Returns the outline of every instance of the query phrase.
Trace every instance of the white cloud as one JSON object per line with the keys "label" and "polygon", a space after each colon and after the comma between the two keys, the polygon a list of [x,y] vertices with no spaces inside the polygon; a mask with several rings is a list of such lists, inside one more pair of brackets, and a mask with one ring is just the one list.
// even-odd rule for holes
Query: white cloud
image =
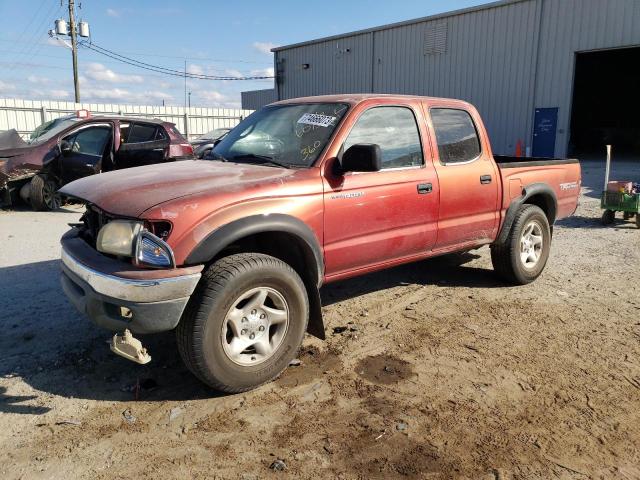
{"label": "white cloud", "polygon": [[203,75],[205,74],[204,69],[202,66],[195,64],[189,64],[187,67],[187,73],[193,74],[196,75]]}
{"label": "white cloud", "polygon": [[119,11],[116,10],[111,8],[107,8],[106,10],[106,14],[111,17],[117,18],[121,15]]}
{"label": "white cloud", "polygon": [[88,63],[84,70],[85,76],[93,80],[114,83],[135,83],[137,84],[144,83],[144,77],[137,75],[133,75],[119,74],[107,68],[103,64],[97,63]]}
{"label": "white cloud", "polygon": [[12,91],[16,89],[15,85],[11,84],[8,83],[1,80],[0,81],[0,93],[8,92]]}
{"label": "white cloud", "polygon": [[50,82],[50,79],[45,77],[41,77],[36,75],[29,75],[27,78],[28,82],[36,84],[46,84]]}
{"label": "white cloud", "polygon": [[236,77],[244,77],[245,75],[241,72],[239,70],[233,69],[226,69],[225,72],[225,76]]}
{"label": "white cloud", "polygon": [[254,76],[258,76],[273,77],[274,75],[274,68],[272,67],[267,67],[269,68],[260,69],[256,69],[251,71],[251,75]]}
{"label": "white cloud", "polygon": [[62,39],[58,39],[50,37],[46,39],[46,44],[51,46],[58,47],[67,48],[71,48],[71,44],[67,45]]}
{"label": "white cloud", "polygon": [[208,102],[221,103],[227,101],[227,97],[221,93],[217,91],[213,90],[202,90],[196,92],[197,98],[202,99]]}
{"label": "white cloud", "polygon": [[86,88],[82,93],[84,98],[108,102],[119,103],[153,104],[157,104],[163,100],[170,101],[174,98],[170,93],[159,91],[152,91],[134,92],[126,89],[118,88]]}
{"label": "white cloud", "polygon": [[277,45],[273,43],[269,42],[254,42],[253,44],[253,48],[262,53],[271,55],[271,49],[276,47]]}
{"label": "white cloud", "polygon": [[70,97],[71,93],[68,91],[60,89],[53,89],[49,91],[49,97],[55,99],[65,99]]}

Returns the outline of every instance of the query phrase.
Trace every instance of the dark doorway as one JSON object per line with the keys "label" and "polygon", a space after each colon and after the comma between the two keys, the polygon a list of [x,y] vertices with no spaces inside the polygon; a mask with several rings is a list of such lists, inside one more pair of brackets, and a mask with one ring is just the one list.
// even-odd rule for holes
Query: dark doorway
{"label": "dark doorway", "polygon": [[640,156],[640,47],[591,52],[577,53],[576,58],[569,151],[572,156],[585,157],[596,156],[601,158],[604,154],[606,144],[611,144],[616,156]]}

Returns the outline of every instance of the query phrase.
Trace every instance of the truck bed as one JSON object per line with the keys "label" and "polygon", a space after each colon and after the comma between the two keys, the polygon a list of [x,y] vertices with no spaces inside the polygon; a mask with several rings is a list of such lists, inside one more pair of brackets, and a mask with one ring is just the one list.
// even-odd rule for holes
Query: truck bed
{"label": "truck bed", "polygon": [[543,157],[520,157],[504,155],[493,155],[496,162],[501,169],[508,168],[528,167],[537,166],[544,166],[561,165],[579,163],[578,159],[567,159]]}
{"label": "truck bed", "polygon": [[581,183],[581,174],[579,161],[575,159],[567,159],[495,155],[494,159],[499,169],[503,187],[503,216],[512,202],[522,195],[526,188],[531,185],[546,186],[552,190],[557,203],[555,219],[565,218],[573,213],[576,209]]}

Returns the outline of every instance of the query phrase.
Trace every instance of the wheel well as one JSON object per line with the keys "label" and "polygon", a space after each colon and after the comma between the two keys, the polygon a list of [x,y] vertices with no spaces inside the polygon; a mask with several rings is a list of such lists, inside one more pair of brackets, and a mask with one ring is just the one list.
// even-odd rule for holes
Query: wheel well
{"label": "wheel well", "polygon": [[212,263],[220,258],[233,254],[250,252],[266,254],[279,259],[290,265],[300,276],[304,281],[306,276],[316,281],[318,269],[313,254],[303,240],[292,234],[285,232],[262,232],[244,237],[235,241],[220,251],[212,260]]}
{"label": "wheel well", "polygon": [[325,338],[320,299],[319,288],[322,277],[322,265],[318,265],[312,248],[302,239],[294,234],[278,231],[268,231],[249,235],[236,240],[221,250],[211,261],[211,264],[221,258],[238,253],[245,253],[249,252],[266,254],[279,259],[291,266],[301,278],[307,290],[309,301],[310,313],[308,333],[321,339]]}
{"label": "wheel well", "polygon": [[556,208],[554,200],[549,194],[539,193],[527,198],[523,203],[538,206],[544,212],[548,219],[549,225],[553,225],[556,215]]}

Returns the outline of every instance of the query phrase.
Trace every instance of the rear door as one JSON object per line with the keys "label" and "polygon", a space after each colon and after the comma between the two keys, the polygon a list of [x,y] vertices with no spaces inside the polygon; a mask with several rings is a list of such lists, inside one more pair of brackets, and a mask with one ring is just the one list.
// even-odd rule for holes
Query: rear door
{"label": "rear door", "polygon": [[89,124],[65,136],[61,141],[70,144],[71,150],[61,154],[61,170],[63,183],[67,183],[76,179],[101,172],[101,164],[107,149],[111,149],[113,134],[113,128],[111,124],[107,123]]}
{"label": "rear door", "polygon": [[121,144],[116,156],[115,167],[119,169],[152,164],[159,163],[165,160],[168,153],[170,140],[167,134],[160,125],[152,124],[141,122],[134,122],[130,124],[123,122],[120,127],[121,135]]}
{"label": "rear door", "polygon": [[429,114],[437,148],[437,159],[434,163],[440,186],[438,233],[435,249],[445,249],[467,243],[485,243],[493,239],[498,225],[498,199],[500,178],[496,165],[492,158],[488,143],[484,141],[479,129],[480,120],[475,111],[472,113],[461,107],[430,105]]}
{"label": "rear door", "polygon": [[436,176],[429,156],[424,154],[430,150],[423,147],[423,138],[427,138],[421,124],[421,112],[415,110],[411,104],[361,108],[351,114],[357,116],[352,128],[344,137],[342,151],[357,143],[374,143],[380,146],[383,158],[382,170],[377,172],[349,172],[339,175],[325,174],[325,250],[326,272],[328,277],[423,253],[432,247],[436,238],[437,206],[438,197]]}

